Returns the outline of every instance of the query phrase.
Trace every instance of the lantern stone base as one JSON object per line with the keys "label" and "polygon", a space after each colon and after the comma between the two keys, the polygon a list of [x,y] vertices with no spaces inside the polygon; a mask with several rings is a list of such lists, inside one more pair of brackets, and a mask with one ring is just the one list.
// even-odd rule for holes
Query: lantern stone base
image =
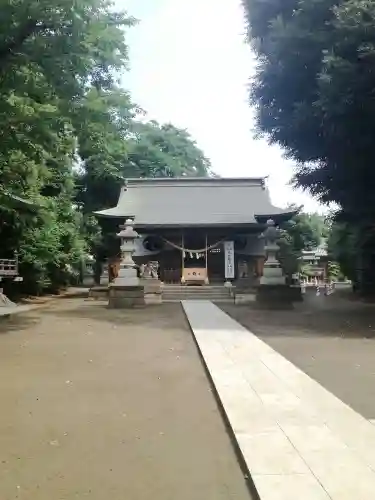
{"label": "lantern stone base", "polygon": [[133,286],[114,284],[109,285],[109,299],[108,306],[109,308],[118,309],[140,307],[144,306],[145,304],[144,286],[140,284]]}
{"label": "lantern stone base", "polygon": [[138,277],[137,278],[137,273],[135,268],[126,268],[121,265],[118,275],[111,286],[124,287],[136,287],[140,285],[140,281]]}
{"label": "lantern stone base", "polygon": [[301,291],[299,287],[294,287],[284,284],[260,284],[257,290],[256,297],[256,302],[257,306],[267,309],[293,309],[293,303],[301,300]]}
{"label": "lantern stone base", "polygon": [[162,304],[162,292],[163,286],[162,282],[158,279],[154,278],[146,278],[141,280],[141,283],[144,288],[144,296],[146,304]]}
{"label": "lantern stone base", "polygon": [[294,302],[302,302],[303,300],[303,295],[300,284],[290,285],[291,292],[293,299]]}
{"label": "lantern stone base", "polygon": [[282,286],[286,284],[286,279],[280,266],[277,261],[272,261],[270,264],[267,260],[264,266],[263,275],[260,280],[260,285],[268,286],[273,285]]}
{"label": "lantern stone base", "polygon": [[108,286],[94,286],[90,288],[89,293],[89,298],[93,298],[95,300],[107,300],[108,298],[109,291],[108,290]]}

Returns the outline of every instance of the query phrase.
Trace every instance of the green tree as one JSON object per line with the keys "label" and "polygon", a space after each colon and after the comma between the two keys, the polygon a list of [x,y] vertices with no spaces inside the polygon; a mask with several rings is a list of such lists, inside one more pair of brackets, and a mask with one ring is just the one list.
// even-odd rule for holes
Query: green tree
{"label": "green tree", "polygon": [[31,200],[40,209],[35,213],[21,213],[11,205],[0,208],[2,250],[19,251],[25,291],[37,293],[66,284],[72,267],[77,266],[86,250],[104,253],[104,246],[97,221],[92,217],[92,211],[115,204],[124,177],[195,175],[210,175],[209,163],[187,132],[170,125],[160,125],[155,122],[141,123],[138,119],[142,112],[131,100],[131,96],[118,85],[117,76],[127,68],[128,54],[126,39],[127,30],[135,21],[124,12],[117,12],[109,0],[57,0],[51,3],[44,0],[0,0],[1,13],[0,26],[0,183],[5,192]]}
{"label": "green tree", "polygon": [[[0,214],[3,223],[0,228],[3,251],[19,251],[22,273],[25,278],[25,290],[36,293],[66,283],[70,268],[78,263],[85,248],[86,240],[85,230],[90,227],[90,221],[85,221],[74,203],[75,191],[75,170],[77,152],[86,160],[98,163],[98,149],[111,138],[111,160],[101,166],[102,170],[109,171],[117,157],[112,150],[124,147],[123,125],[131,113],[128,96],[117,87],[115,77],[116,71],[126,68],[127,48],[123,30],[134,22],[124,13],[115,13],[111,3],[105,0],[59,0],[55,2],[16,0],[1,0],[0,32],[0,181],[2,188],[13,195],[19,195],[32,201],[41,209],[35,214],[22,213],[14,207],[1,207]],[[92,230],[89,238],[95,238]]]}
{"label": "green tree", "polygon": [[357,254],[358,236],[358,232],[351,225],[344,222],[333,222],[331,232],[328,241],[328,249],[330,254],[339,265],[344,276],[355,282],[357,281],[358,253]]}
{"label": "green tree", "polygon": [[114,205],[117,201],[118,193],[125,174],[131,173],[136,176],[135,168],[129,168],[128,154],[132,128],[134,119],[137,115],[137,107],[132,103],[129,94],[117,88],[99,92],[95,88],[91,88],[85,97],[80,113],[77,117],[77,131],[79,163],[76,170],[76,201],[86,214],[90,214],[95,210]]}
{"label": "green tree", "polygon": [[[281,226],[282,232],[278,243],[280,247],[279,255],[280,261],[286,274],[290,275],[298,270],[299,264],[299,260],[304,250],[311,250],[319,246],[326,236],[325,218],[316,213],[310,214],[299,211],[293,218]],[[290,207],[290,209],[297,209],[297,207]]]}
{"label": "green tree", "polygon": [[[116,204],[120,188],[125,178],[154,177],[205,176],[211,175],[211,164],[198,147],[187,131],[179,129],[170,124],[161,125],[154,121],[144,123],[135,120],[141,112],[131,102],[125,93],[119,103],[116,99],[113,111],[108,102],[94,99],[94,109],[90,103],[87,111],[88,117],[79,144],[79,151],[82,162],[77,172],[77,201],[83,205],[86,213]],[[103,128],[102,114],[119,113],[119,109],[122,114],[121,121],[112,123],[105,116]],[[98,115],[94,121],[92,113]]]}
{"label": "green tree", "polygon": [[266,135],[270,141],[281,145],[288,156],[297,161],[296,183],[305,188],[324,202],[336,202],[342,210],[342,220],[353,227],[352,232],[357,232],[356,243],[357,252],[361,254],[360,274],[364,292],[375,291],[375,235],[373,229],[375,218],[373,199],[375,176],[372,166],[373,148],[375,134],[372,124],[374,112],[373,90],[375,83],[373,64],[375,53],[375,7],[373,2],[366,0],[293,0],[281,1],[243,0],[249,24],[249,32],[258,60],[257,73],[252,85],[251,100],[257,111],[257,125],[259,133]]}
{"label": "green tree", "polygon": [[338,262],[332,261],[328,261],[327,270],[328,278],[331,280],[335,281],[339,279],[342,275],[341,267],[340,266]]}
{"label": "green tree", "polygon": [[211,166],[209,161],[186,130],[177,128],[171,124],[165,124],[161,125],[155,121],[144,123],[138,123],[134,128],[134,137],[130,144],[129,159],[130,165],[137,171],[137,176],[160,177],[201,176],[206,176],[211,174]]}

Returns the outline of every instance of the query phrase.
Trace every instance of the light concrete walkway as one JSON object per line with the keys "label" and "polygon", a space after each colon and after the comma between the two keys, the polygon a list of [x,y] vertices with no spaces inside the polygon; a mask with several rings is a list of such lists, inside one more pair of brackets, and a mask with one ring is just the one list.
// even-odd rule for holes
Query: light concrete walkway
{"label": "light concrete walkway", "polygon": [[375,426],[361,416],[254,335],[210,302],[184,301],[183,306],[189,322],[245,461],[261,500],[288,500],[292,499],[311,500],[373,500],[375,496]]}

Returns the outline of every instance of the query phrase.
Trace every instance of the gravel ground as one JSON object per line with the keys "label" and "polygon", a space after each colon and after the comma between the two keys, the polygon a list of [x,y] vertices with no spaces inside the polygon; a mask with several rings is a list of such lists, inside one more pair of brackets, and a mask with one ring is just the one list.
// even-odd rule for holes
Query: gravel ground
{"label": "gravel ground", "polygon": [[193,340],[179,304],[172,304],[132,311],[110,311],[99,303],[75,299],[62,299],[41,310],[0,322],[0,500],[68,500],[88,498],[94,500],[213,500],[229,499],[250,500],[250,494]]}
{"label": "gravel ground", "polygon": [[375,419],[375,305],[353,301],[339,295],[323,296],[317,297],[312,293],[308,293],[305,302],[291,311],[262,311],[246,306],[225,305],[221,308],[254,333],[273,348],[365,417],[369,419]]}

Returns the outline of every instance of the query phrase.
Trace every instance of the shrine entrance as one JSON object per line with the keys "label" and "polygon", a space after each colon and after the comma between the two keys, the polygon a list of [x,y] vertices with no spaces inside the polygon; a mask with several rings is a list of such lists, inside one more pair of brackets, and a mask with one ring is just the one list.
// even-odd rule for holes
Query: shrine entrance
{"label": "shrine entrance", "polygon": [[[210,286],[224,285],[227,281],[231,281],[233,285],[251,288],[258,280],[261,274],[261,269],[264,258],[256,255],[241,252],[244,245],[238,245],[239,237],[235,234],[231,234],[227,231],[200,230],[187,229],[176,231],[156,231],[152,234],[141,235],[139,247],[141,251],[133,258],[142,276],[145,266],[155,261],[157,263],[159,279],[167,285]],[[118,255],[116,259],[109,259],[109,269],[113,269],[110,264],[114,260],[114,264],[118,266]],[[144,248],[146,253],[142,254]]]}
{"label": "shrine entrance", "polygon": [[181,253],[182,266],[181,267],[181,284],[192,285],[205,285],[209,284],[208,269],[207,240],[207,235],[197,234],[190,234],[184,235]]}
{"label": "shrine entrance", "polygon": [[190,232],[186,231],[178,236],[168,238],[162,238],[165,244],[163,251],[159,254],[160,272],[160,278],[163,282],[172,284],[193,285],[223,284],[225,280],[224,250],[223,245],[224,238],[220,236],[213,237],[203,232]]}

